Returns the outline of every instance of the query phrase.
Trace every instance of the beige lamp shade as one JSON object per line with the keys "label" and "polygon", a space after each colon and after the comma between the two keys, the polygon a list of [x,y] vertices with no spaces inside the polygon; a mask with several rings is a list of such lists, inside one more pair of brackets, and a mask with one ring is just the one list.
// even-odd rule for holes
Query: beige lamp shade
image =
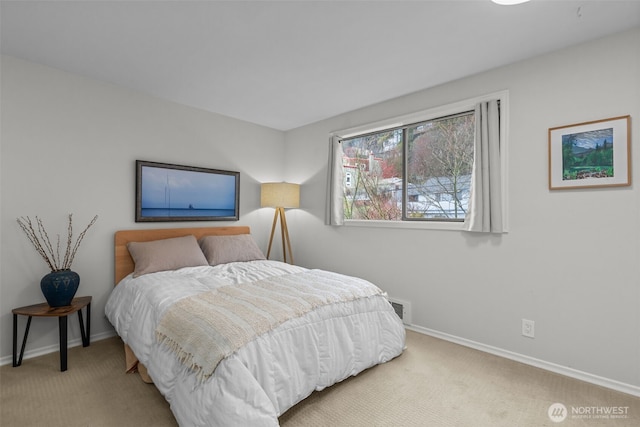
{"label": "beige lamp shade", "polygon": [[261,207],[299,208],[300,190],[299,184],[281,182],[279,183],[263,183],[261,186]]}

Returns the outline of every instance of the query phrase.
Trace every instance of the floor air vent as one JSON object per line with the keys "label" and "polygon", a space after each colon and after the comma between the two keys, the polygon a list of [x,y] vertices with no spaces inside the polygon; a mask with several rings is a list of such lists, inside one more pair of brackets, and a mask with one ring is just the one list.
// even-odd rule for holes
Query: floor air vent
{"label": "floor air vent", "polygon": [[409,325],[411,324],[411,310],[410,303],[408,302],[390,298],[389,301],[397,315],[398,315],[404,324]]}

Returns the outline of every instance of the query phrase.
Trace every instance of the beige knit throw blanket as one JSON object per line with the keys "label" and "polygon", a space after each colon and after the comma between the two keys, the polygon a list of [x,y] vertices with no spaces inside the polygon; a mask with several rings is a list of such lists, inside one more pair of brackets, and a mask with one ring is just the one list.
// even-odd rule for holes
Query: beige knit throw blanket
{"label": "beige knit throw blanket", "polygon": [[194,371],[200,380],[210,377],[221,360],[230,355],[255,338],[275,328],[289,319],[301,316],[321,306],[368,297],[383,293],[380,289],[366,280],[321,270],[309,270],[304,272],[284,275],[247,283],[223,286],[215,290],[182,299],[172,305],[162,318],[156,331],[156,340],[170,348],[185,365]]}

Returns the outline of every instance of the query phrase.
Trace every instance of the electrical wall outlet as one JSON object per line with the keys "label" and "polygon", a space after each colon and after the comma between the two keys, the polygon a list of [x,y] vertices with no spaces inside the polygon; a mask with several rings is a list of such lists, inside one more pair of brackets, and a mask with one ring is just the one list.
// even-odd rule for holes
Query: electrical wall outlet
{"label": "electrical wall outlet", "polygon": [[526,337],[533,338],[535,338],[535,324],[534,320],[522,319],[522,335]]}

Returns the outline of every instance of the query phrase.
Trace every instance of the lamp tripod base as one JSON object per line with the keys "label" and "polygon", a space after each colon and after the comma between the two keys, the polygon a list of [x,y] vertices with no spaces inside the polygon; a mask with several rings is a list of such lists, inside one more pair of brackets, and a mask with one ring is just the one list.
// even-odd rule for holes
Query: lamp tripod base
{"label": "lamp tripod base", "polygon": [[276,227],[279,218],[280,219],[281,225],[281,232],[283,252],[284,262],[287,263],[287,251],[289,254],[290,264],[294,264],[292,252],[284,208],[280,207],[275,208],[274,218],[271,231],[267,254],[267,259],[269,259],[271,250]]}

